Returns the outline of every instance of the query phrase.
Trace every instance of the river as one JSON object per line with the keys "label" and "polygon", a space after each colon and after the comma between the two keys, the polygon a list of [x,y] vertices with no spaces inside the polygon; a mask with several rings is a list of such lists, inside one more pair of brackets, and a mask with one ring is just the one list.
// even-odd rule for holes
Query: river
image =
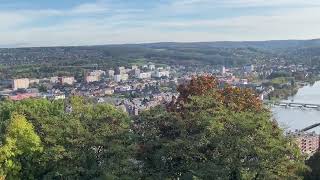
{"label": "river", "polygon": [[[290,108],[280,107],[273,107],[272,110],[273,113],[275,118],[278,122],[281,127],[288,131],[289,130],[293,131],[297,129],[302,129],[316,123],[320,123],[320,111],[311,109]],[[315,83],[315,84],[301,88],[299,90],[295,96],[291,97],[290,97],[288,101],[293,102],[301,103],[320,104],[320,81],[319,81]],[[316,131],[318,134],[320,131],[320,127],[318,127],[311,130],[309,131]]]}

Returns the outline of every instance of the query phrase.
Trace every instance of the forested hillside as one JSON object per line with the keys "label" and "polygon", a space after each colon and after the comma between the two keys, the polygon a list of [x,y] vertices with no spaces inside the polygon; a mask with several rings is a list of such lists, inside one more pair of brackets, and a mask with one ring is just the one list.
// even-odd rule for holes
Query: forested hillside
{"label": "forested hillside", "polygon": [[263,64],[271,60],[281,59],[283,61],[290,63],[292,62],[315,66],[320,65],[320,45],[319,40],[307,40],[305,41],[272,41],[250,42],[214,42],[192,43],[164,43],[142,44],[90,46],[74,47],[48,47],[0,49],[0,79],[6,79],[14,77],[44,77],[53,76],[59,74],[67,75],[71,74],[76,75],[86,69],[92,69],[96,67],[103,69],[112,68],[116,66],[126,66],[132,64],[141,64],[151,62],[161,64],[174,65],[197,66],[211,65],[232,67],[237,66],[241,66],[252,63],[258,63]]}

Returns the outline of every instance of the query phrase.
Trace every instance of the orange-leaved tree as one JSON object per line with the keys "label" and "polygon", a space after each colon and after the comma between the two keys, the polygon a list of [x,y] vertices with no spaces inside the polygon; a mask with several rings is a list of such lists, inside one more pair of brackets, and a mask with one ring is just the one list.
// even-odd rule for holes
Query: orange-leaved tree
{"label": "orange-leaved tree", "polygon": [[245,88],[233,87],[229,85],[225,85],[224,87],[219,87],[219,83],[216,77],[206,75],[201,76],[193,76],[191,80],[187,83],[183,84],[178,87],[178,91],[180,94],[177,100],[174,104],[172,102],[168,108],[169,111],[177,111],[182,109],[184,104],[193,96],[197,96],[206,95],[214,100],[221,105],[228,107],[230,110],[239,111],[260,111],[264,110],[262,101],[258,97],[253,90]]}

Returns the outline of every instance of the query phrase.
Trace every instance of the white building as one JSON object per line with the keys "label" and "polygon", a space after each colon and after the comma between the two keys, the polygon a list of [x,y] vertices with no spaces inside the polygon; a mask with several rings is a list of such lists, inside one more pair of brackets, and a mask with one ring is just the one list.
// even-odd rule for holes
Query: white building
{"label": "white building", "polygon": [[127,74],[119,74],[114,76],[114,81],[116,82],[127,81],[129,77],[129,75]]}
{"label": "white building", "polygon": [[138,76],[139,79],[147,79],[151,78],[152,73],[150,72],[142,72],[144,73],[140,73]]}
{"label": "white building", "polygon": [[94,75],[89,75],[87,76],[86,76],[85,80],[88,84],[89,83],[100,81],[100,76]]}
{"label": "white building", "polygon": [[95,70],[91,72],[90,71],[90,75],[102,76],[107,74],[106,73],[106,72],[101,70]]}
{"label": "white building", "polygon": [[240,79],[240,84],[245,85],[249,84],[248,83],[248,79]]}
{"label": "white building", "polygon": [[226,74],[226,70],[225,66],[222,66],[220,72],[222,75],[225,74]]}
{"label": "white building", "polygon": [[252,73],[254,70],[254,65],[248,65],[244,67],[244,71],[248,73]]}
{"label": "white building", "polygon": [[130,91],[131,90],[131,86],[127,85],[125,86],[120,86],[119,89],[122,93],[123,92]]}
{"label": "white building", "polygon": [[95,70],[91,72],[86,76],[85,80],[87,83],[96,82],[101,80],[102,76],[106,74],[106,72],[101,70]]}
{"label": "white building", "polygon": [[170,72],[168,71],[157,71],[152,75],[157,78],[165,77],[169,77],[170,76]]}
{"label": "white building", "polygon": [[114,94],[114,90],[110,88],[108,88],[104,90],[104,94],[106,95],[110,95]]}
{"label": "white building", "polygon": [[122,78],[122,75],[120,74],[118,75],[114,75],[114,81],[117,82],[121,82]]}
{"label": "white building", "polygon": [[108,76],[109,78],[114,77],[115,73],[115,71],[113,70],[109,70],[108,72]]}
{"label": "white building", "polygon": [[22,78],[24,79],[14,79],[12,82],[12,86],[13,90],[24,89],[25,89],[29,88],[30,82],[31,81],[27,78]]}
{"label": "white building", "polygon": [[127,81],[129,79],[129,75],[127,74],[123,74],[121,75],[122,81]]}
{"label": "white building", "polygon": [[59,81],[59,79],[56,75],[55,77],[51,77],[50,80],[51,83],[58,83]]}
{"label": "white building", "polygon": [[43,97],[48,99],[57,100],[62,100],[66,98],[65,94],[46,94],[48,95],[44,95]]}
{"label": "white building", "polygon": [[39,84],[40,82],[40,80],[38,79],[30,79],[29,82],[29,84]]}
{"label": "white building", "polygon": [[148,68],[151,70],[155,70],[155,65],[154,64],[150,64]]}
{"label": "white building", "polygon": [[138,78],[141,72],[141,70],[139,69],[135,69],[134,72],[134,76]]}
{"label": "white building", "polygon": [[73,85],[75,81],[75,78],[73,77],[59,77],[59,81],[62,85],[63,84]]}
{"label": "white building", "polygon": [[133,64],[131,69],[134,70],[138,69],[138,66],[134,65]]}
{"label": "white building", "polygon": [[128,68],[129,69],[125,69],[125,73],[129,73],[132,72],[132,69]]}
{"label": "white building", "polygon": [[116,71],[120,71],[116,74],[125,74],[127,71],[125,67],[118,67],[118,70]]}

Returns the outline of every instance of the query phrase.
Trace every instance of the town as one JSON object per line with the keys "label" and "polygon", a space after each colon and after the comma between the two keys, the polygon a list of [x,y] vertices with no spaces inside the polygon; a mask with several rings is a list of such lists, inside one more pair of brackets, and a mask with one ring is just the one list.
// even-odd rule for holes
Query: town
{"label": "town", "polygon": [[[212,75],[216,77],[221,85],[227,85],[252,89],[258,94],[260,99],[266,101],[274,99],[285,98],[291,95],[296,91],[298,87],[307,83],[311,76],[314,77],[315,71],[302,65],[277,66],[255,65],[251,64],[240,67],[232,67],[228,68],[224,66],[187,67],[180,65],[171,66],[161,64],[147,63],[143,65],[120,66],[110,69],[97,69],[87,70],[83,72],[83,79],[77,79],[73,76],[57,76],[37,79],[27,77],[16,79],[9,79],[1,82],[1,87],[0,96],[2,100],[7,99],[14,101],[18,101],[30,98],[45,98],[51,100],[64,100],[71,96],[83,96],[97,103],[107,103],[113,105],[132,116],[135,116],[142,112],[151,108],[171,102],[173,98],[178,96],[177,90],[178,85],[189,81],[192,77],[202,75]],[[301,132],[297,130],[296,132],[288,132],[287,135],[296,139],[302,152],[310,156],[319,150],[320,138],[315,132]],[[291,72],[290,78],[282,74],[285,72]],[[277,92],[288,92],[283,94]],[[292,76],[294,77],[294,82]]]}
{"label": "town", "polygon": [[[270,100],[274,98],[286,98],[283,96],[279,95],[278,91],[291,89],[296,90],[296,84],[303,83],[310,75],[314,73],[311,69],[306,68],[302,65],[294,65],[279,67],[273,67],[259,66],[251,64],[241,67],[226,68],[225,66],[216,67],[191,67],[181,66],[157,65],[152,63],[148,63],[140,66],[134,65],[128,67],[120,66],[113,69],[101,69],[87,70],[83,72],[83,79],[77,79],[73,76],[57,76],[38,79],[26,77],[17,79],[8,79],[1,82],[0,97],[4,99],[7,98],[14,101],[17,101],[29,98],[46,98],[52,100],[64,99],[70,96],[80,96],[89,97],[98,102],[103,102],[112,104],[116,106],[120,106],[131,115],[136,115],[142,111],[170,101],[173,96],[177,96],[176,89],[178,85],[191,79],[191,77],[205,74],[217,77],[221,85],[226,84],[237,87],[251,88],[258,94],[261,100]],[[293,82],[292,77],[281,77],[281,72],[291,72],[296,77],[301,79],[297,82]],[[267,79],[271,76],[275,78]],[[292,94],[285,94],[288,96]]]}
{"label": "town", "polygon": [[259,93],[262,100],[275,89],[271,86],[264,86],[260,83],[252,82],[249,78],[253,76],[263,75],[266,76],[270,75],[273,71],[258,73],[259,69],[255,69],[255,65],[249,65],[242,68],[232,68],[228,69],[223,66],[218,69],[213,69],[209,72],[202,69],[194,69],[182,66],[157,66],[151,62],[140,67],[135,65],[128,67],[117,67],[107,70],[91,70],[84,73],[84,79],[77,80],[72,76],[51,77],[40,79],[35,79],[26,77],[17,79],[7,80],[2,83],[2,89],[0,93],[2,98],[7,98],[14,101],[21,100],[28,98],[45,98],[55,100],[60,99],[64,99],[69,96],[74,95],[94,98],[98,102],[104,102],[111,103],[117,106],[125,106],[126,111],[134,116],[139,112],[149,108],[171,100],[172,96],[176,96],[176,89],[177,85],[186,81],[193,76],[204,74],[216,75],[220,82],[236,86],[253,88]]}

